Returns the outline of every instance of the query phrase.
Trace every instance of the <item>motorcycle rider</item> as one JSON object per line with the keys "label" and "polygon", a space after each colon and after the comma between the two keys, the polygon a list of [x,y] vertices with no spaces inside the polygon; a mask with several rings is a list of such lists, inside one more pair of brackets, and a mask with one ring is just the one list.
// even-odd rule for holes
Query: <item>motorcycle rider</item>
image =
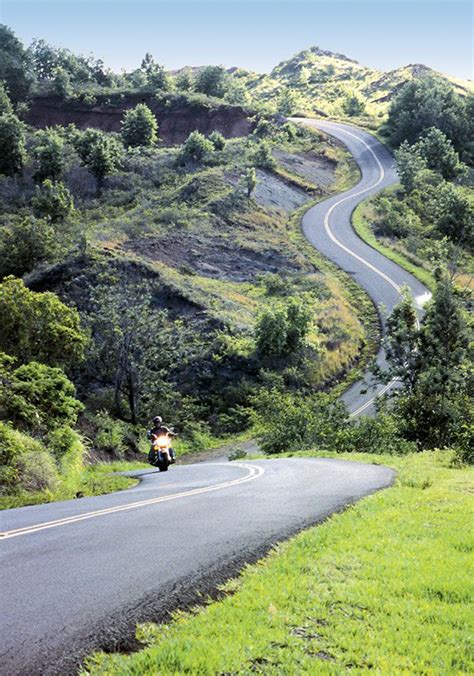
{"label": "motorcycle rider", "polygon": [[[153,425],[147,432],[147,438],[151,440],[155,437],[162,435],[167,435],[170,437],[176,436],[176,433],[169,428],[163,424],[163,420],[161,416],[155,416],[153,419]],[[174,450],[170,445],[169,451],[172,463],[175,463],[176,459]],[[152,451],[149,452],[152,453]]]}

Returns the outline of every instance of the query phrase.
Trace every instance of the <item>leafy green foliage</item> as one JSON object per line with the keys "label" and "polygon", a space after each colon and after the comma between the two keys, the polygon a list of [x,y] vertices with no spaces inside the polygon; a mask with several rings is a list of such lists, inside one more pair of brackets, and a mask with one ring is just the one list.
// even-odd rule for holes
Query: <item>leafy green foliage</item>
{"label": "leafy green foliage", "polygon": [[348,415],[343,404],[330,395],[320,393],[309,396],[294,395],[289,392],[274,388],[261,390],[255,397],[253,403],[255,408],[254,419],[257,438],[263,452],[271,454],[294,450],[299,450],[313,447],[333,449],[337,447],[342,428],[347,424]]}
{"label": "leafy green foliage", "polygon": [[60,134],[56,131],[51,129],[43,130],[36,133],[35,138],[37,144],[34,149],[34,155],[37,163],[37,167],[34,174],[35,181],[41,182],[48,178],[54,181],[59,181],[62,177],[65,167],[65,148],[64,140]]}
{"label": "leafy green foliage", "polygon": [[207,139],[204,135],[197,131],[193,131],[181,147],[180,158],[184,161],[202,162],[214,150],[214,146],[211,140]]}
{"label": "leafy green foliage", "polygon": [[129,147],[150,146],[156,143],[158,139],[158,125],[155,116],[146,104],[139,104],[134,108],[126,111],[122,123],[121,134],[124,145]]}
{"label": "leafy green foliage", "polygon": [[43,445],[38,441],[0,421],[0,494],[22,487],[28,490],[38,490],[54,487],[57,481],[57,470],[51,457],[47,454]]}
{"label": "leafy green foliage", "polygon": [[225,147],[226,142],[224,137],[221,133],[217,131],[213,131],[209,136],[209,139],[213,145],[215,150],[223,150]]}
{"label": "leafy green foliage", "polygon": [[122,161],[123,149],[120,143],[114,136],[92,129],[86,131],[77,135],[74,145],[82,162],[89,170],[96,179],[98,192],[101,193],[105,177],[118,169]]}
{"label": "leafy green foliage", "polygon": [[250,167],[245,170],[242,178],[245,186],[247,197],[250,198],[257,185],[257,180],[256,171],[254,167]]}
{"label": "leafy green foliage", "polygon": [[0,279],[9,275],[21,276],[30,271],[38,264],[55,260],[61,249],[56,230],[50,221],[28,217],[15,222],[0,229]]}
{"label": "leafy green foliage", "polygon": [[342,105],[343,110],[345,114],[351,117],[358,116],[363,114],[365,107],[364,103],[359,96],[351,92],[344,101]]}
{"label": "leafy green foliage", "polygon": [[0,79],[0,115],[7,114],[12,114],[14,111],[6,88],[3,82]]}
{"label": "leafy green foliage", "polygon": [[434,127],[442,131],[447,138],[452,142],[456,150],[461,153],[464,148],[468,137],[469,122],[467,118],[466,104],[462,98],[454,92],[453,88],[439,78],[431,77],[422,77],[405,84],[390,106],[388,121],[392,143],[397,146],[406,141],[411,144],[417,142],[422,135]]}
{"label": "leafy green foliage", "polygon": [[32,205],[35,215],[48,219],[52,223],[57,223],[61,222],[74,211],[73,197],[67,187],[61,182],[54,182],[49,179],[45,179],[41,185],[36,187],[36,191],[32,201]]}
{"label": "leafy green foliage", "polygon": [[220,66],[206,66],[197,73],[194,86],[196,91],[211,96],[221,98],[224,96],[227,84],[227,76],[225,69]]}
{"label": "leafy green foliage", "polygon": [[60,99],[67,100],[71,96],[73,92],[73,88],[71,82],[71,78],[69,74],[65,68],[58,66],[53,71],[52,76],[53,74],[52,83],[53,87],[53,91]]}
{"label": "leafy green foliage", "polygon": [[13,175],[21,172],[24,163],[26,159],[25,146],[25,126],[13,113],[5,113],[0,116],[0,174]]}
{"label": "leafy green foliage", "polygon": [[8,276],[0,285],[0,314],[2,321],[0,328],[0,350],[16,357],[24,363],[34,359],[53,366],[70,366],[83,359],[86,342],[86,334],[81,330],[79,314],[76,310],[65,305],[52,292],[36,293],[28,289],[21,280]]}
{"label": "leafy green foliage", "polygon": [[270,144],[265,141],[261,141],[257,146],[257,148],[254,154],[253,159],[255,166],[265,169],[272,169],[276,167],[276,162],[272,154],[272,149]]}
{"label": "leafy green foliage", "polygon": [[3,376],[0,385],[0,411],[3,418],[33,434],[43,433],[64,425],[75,425],[78,414],[83,410],[83,406],[75,397],[75,386],[70,382],[61,369],[47,366],[34,361],[21,365]]}
{"label": "leafy green foliage", "polygon": [[386,342],[388,369],[385,374],[386,379],[399,378],[405,387],[393,391],[393,409],[401,434],[409,440],[413,440],[423,448],[455,446],[466,442],[461,432],[462,426],[473,419],[473,410],[468,398],[470,377],[467,359],[467,350],[469,335],[460,306],[447,275],[443,275],[438,281],[434,295],[419,330],[415,322],[415,311],[409,297],[405,296],[388,321]]}
{"label": "leafy green foliage", "polygon": [[33,80],[31,70],[31,66],[28,55],[19,39],[16,37],[11,29],[4,25],[0,24],[0,81],[4,81],[9,93],[11,100],[16,103],[25,99],[29,94]]}
{"label": "leafy green foliage", "polygon": [[[145,75],[147,84],[154,88],[164,91],[168,91],[170,88],[170,80],[163,67],[155,62],[154,58],[150,53],[146,53],[141,65],[141,69]],[[136,144],[139,145],[147,145],[145,144]]]}
{"label": "leafy green foliage", "polygon": [[256,326],[256,343],[258,353],[263,356],[280,356],[293,353],[300,349],[303,345],[311,324],[311,314],[307,307],[301,302],[292,297],[286,305],[263,313]]}

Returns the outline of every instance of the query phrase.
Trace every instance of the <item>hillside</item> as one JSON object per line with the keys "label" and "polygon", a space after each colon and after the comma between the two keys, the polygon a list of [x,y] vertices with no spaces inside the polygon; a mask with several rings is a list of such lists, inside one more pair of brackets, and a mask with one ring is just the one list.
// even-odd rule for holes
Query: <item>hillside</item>
{"label": "hillside", "polygon": [[383,118],[387,111],[389,103],[405,83],[420,76],[433,75],[450,83],[457,93],[464,95],[474,92],[474,83],[470,81],[463,81],[437,72],[421,64],[412,64],[385,72],[367,67],[348,57],[315,47],[311,47],[278,64],[269,75],[258,74],[239,69],[233,72],[233,77],[239,79],[250,91],[257,100],[275,104],[280,96],[280,103],[285,103],[284,88],[290,90],[294,96],[291,103],[297,110],[311,114],[316,113],[333,116],[352,115],[347,108],[348,99],[354,96],[362,102],[368,115],[372,117]]}

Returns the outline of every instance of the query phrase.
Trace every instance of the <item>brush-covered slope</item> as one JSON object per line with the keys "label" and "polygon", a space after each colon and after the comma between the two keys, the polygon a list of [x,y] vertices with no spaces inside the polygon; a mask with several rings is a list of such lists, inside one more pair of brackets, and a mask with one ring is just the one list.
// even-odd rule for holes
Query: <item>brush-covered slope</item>
{"label": "brush-covered slope", "polygon": [[465,95],[474,91],[473,81],[464,81],[443,74],[421,64],[412,64],[387,72],[367,67],[348,57],[315,47],[311,47],[278,64],[269,75],[259,75],[241,70],[234,71],[233,77],[238,78],[247,85],[255,98],[270,103],[274,103],[284,109],[286,103],[293,105],[303,112],[313,113],[318,112],[333,116],[352,115],[351,102],[353,98],[360,102],[363,111],[369,115],[383,117],[390,102],[404,84],[412,79],[428,75],[432,75],[448,81],[459,94]]}

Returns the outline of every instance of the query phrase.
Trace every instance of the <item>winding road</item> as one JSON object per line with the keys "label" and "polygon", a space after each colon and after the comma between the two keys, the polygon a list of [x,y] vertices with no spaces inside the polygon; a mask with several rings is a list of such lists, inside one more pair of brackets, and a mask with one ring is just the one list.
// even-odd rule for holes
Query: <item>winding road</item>
{"label": "winding road", "polygon": [[[74,674],[84,656],[97,649],[122,650],[134,647],[134,628],[138,621],[167,619],[169,610],[193,605],[246,563],[261,557],[271,546],[364,496],[393,482],[393,471],[384,467],[325,459],[282,459],[229,463],[205,463],[174,467],[165,475],[153,470],[136,473],[142,481],[132,489],[109,495],[9,510],[0,513],[0,671],[1,675]],[[311,208],[303,219],[304,234],[315,247],[350,273],[366,289],[384,316],[399,299],[400,286],[407,284],[421,304],[428,292],[418,281],[366,245],[352,231],[349,218],[357,202],[396,180],[392,158],[383,146],[370,135],[346,125],[301,120],[335,136],[347,145],[361,168],[362,179],[356,187]],[[369,412],[375,396],[358,383],[344,394],[352,413]]]}
{"label": "winding road", "polygon": [[[351,220],[352,212],[359,203],[398,181],[392,154],[376,138],[367,132],[349,125],[305,118],[293,118],[294,122],[317,129],[333,136],[346,145],[360,168],[361,180],[357,185],[345,192],[319,203],[307,211],[302,220],[302,226],[305,237],[315,248],[352,276],[358,284],[364,288],[377,307],[383,327],[387,317],[399,301],[401,288],[405,286],[411,289],[420,317],[424,303],[431,297],[428,289],[412,275],[361,240],[352,228]],[[343,399],[352,415],[369,414],[373,411],[375,398],[389,389],[390,385],[386,386],[375,383],[369,373],[363,381],[356,383],[344,393]],[[385,360],[382,347],[377,356],[377,363],[383,367]]]}

